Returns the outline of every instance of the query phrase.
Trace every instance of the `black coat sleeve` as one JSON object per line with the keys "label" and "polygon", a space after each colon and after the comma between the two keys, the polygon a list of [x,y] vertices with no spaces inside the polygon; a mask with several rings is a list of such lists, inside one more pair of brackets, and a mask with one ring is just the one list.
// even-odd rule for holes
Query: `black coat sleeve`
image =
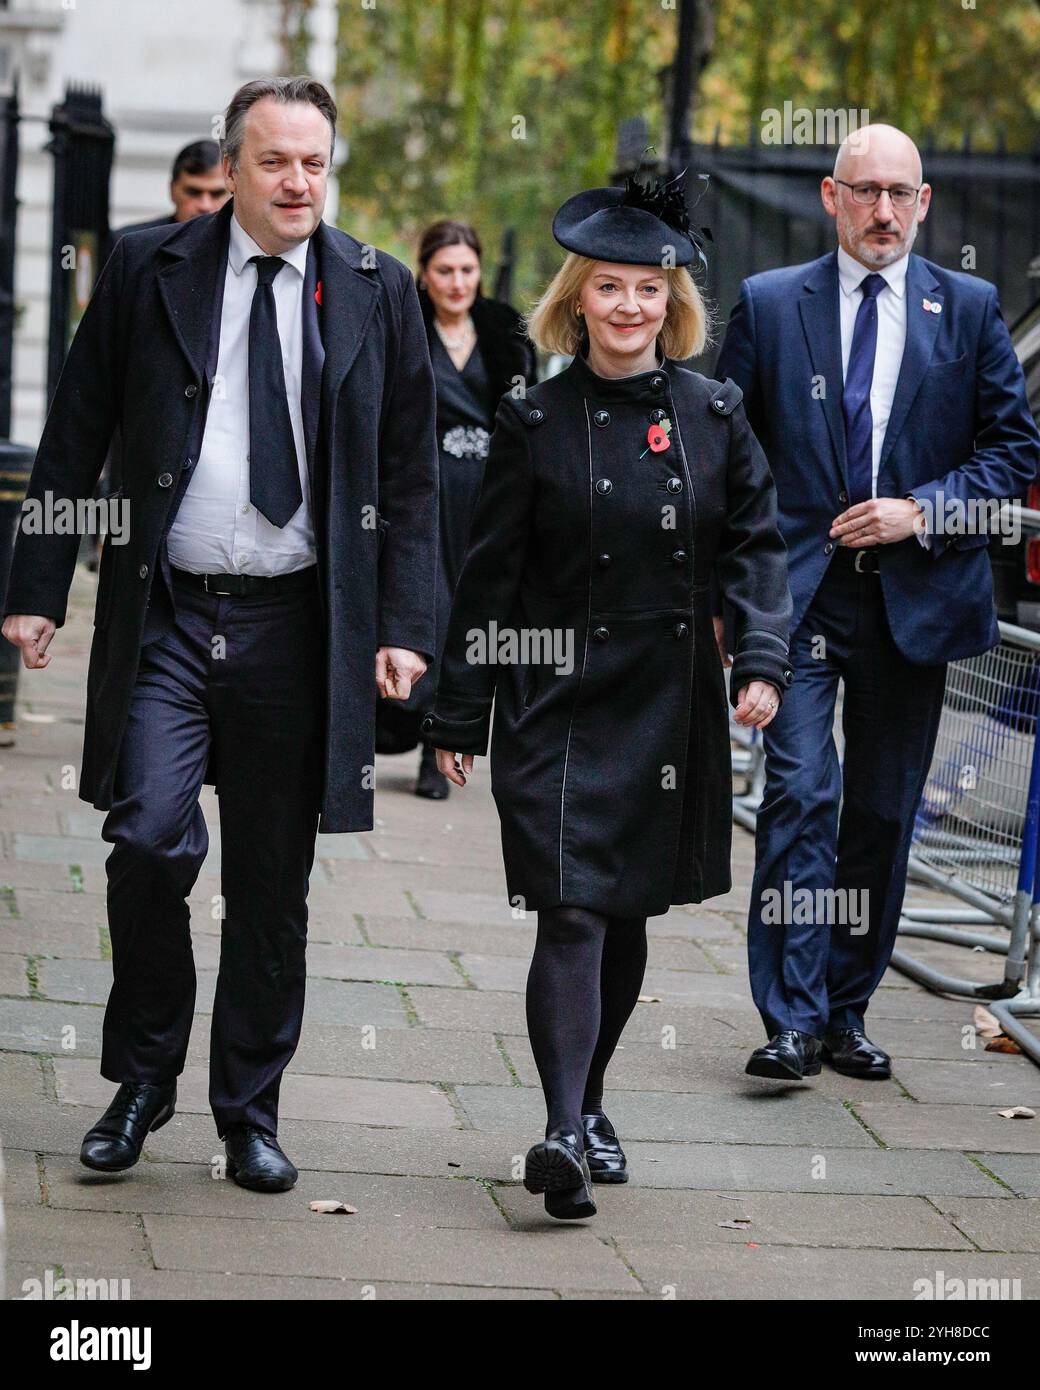
{"label": "black coat sleeve", "polygon": [[489,646],[492,621],[499,630],[510,624],[527,555],[533,511],[534,483],[527,429],[505,398],[499,403],[483,479],[470,534],[467,555],[455,590],[433,710],[423,719],[422,730],[437,747],[456,752],[486,755],[497,672],[496,664],[470,659],[476,647],[474,636],[480,633],[483,646]]}
{"label": "black coat sleeve", "polygon": [[716,557],[716,573],[723,596],[736,615],[734,653],[730,682],[730,704],[736,708],[741,687],[756,679],[774,684],[781,696],[791,683],[788,655],[792,602],[788,584],[786,547],[778,527],[776,490],[768,464],[740,401],[740,390],[730,380],[720,393],[730,405],[730,440],[727,486],[727,514]]}
{"label": "black coat sleeve", "polygon": [[[77,330],[64,363],[37,450],[26,499],[45,507],[48,493],[54,500],[85,501],[93,495],[121,409],[124,366],[120,348],[125,245],[120,241],[104,267]],[[81,536],[77,534],[37,533],[20,525],[5,603],[5,614],[43,615],[63,627]]]}
{"label": "black coat sleeve", "polygon": [[435,595],[438,524],[439,464],[435,432],[436,400],[433,371],[416,288],[410,274],[401,267],[402,300],[397,359],[380,438],[379,471],[379,511],[387,526],[380,563],[378,644],[416,651],[432,662],[435,649]]}

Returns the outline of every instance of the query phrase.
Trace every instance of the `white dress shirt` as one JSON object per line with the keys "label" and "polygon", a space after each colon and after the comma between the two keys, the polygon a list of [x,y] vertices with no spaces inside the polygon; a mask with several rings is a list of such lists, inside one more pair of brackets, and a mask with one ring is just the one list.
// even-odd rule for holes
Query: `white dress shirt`
{"label": "white dress shirt", "polygon": [[[905,255],[897,261],[876,271],[887,283],[876,297],[878,320],[877,341],[870,404],[873,425],[872,442],[872,495],[876,497],[878,469],[904,351],[907,319],[906,280],[909,258]],[[845,377],[852,344],[856,319],[863,296],[860,285],[871,272],[840,247],[837,252],[843,381]]]}
{"label": "white dress shirt", "polygon": [[281,256],[286,265],[273,280],[273,287],[288,406],[295,444],[303,502],[284,528],[275,527],[251,504],[249,489],[249,397],[248,364],[249,318],[258,275],[249,258],[265,254],[232,214],[216,373],[211,389],[201,453],[167,538],[171,565],[196,573],[246,574],[267,577],[296,571],[316,562],[301,400],[302,358],[302,298],[308,246],[306,241]]}

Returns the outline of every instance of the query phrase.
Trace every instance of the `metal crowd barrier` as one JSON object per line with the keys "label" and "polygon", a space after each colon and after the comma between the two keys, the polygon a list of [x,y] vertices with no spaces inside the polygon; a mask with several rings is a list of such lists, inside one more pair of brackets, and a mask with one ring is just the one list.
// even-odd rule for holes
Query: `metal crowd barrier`
{"label": "metal crowd barrier", "polygon": [[[1040,1065],[1040,1039],[1018,1020],[1040,1016],[1040,746],[1036,736],[1040,702],[1040,634],[1002,623],[999,645],[982,656],[950,664],[935,754],[915,824],[909,868],[911,878],[963,901],[965,909],[905,908],[900,921],[899,936],[925,938],[984,950],[1006,957],[1002,980],[992,985],[944,974],[897,949],[891,964],[933,991],[986,1001],[1006,1032]],[[970,925],[1006,928],[1007,938],[963,930]]]}

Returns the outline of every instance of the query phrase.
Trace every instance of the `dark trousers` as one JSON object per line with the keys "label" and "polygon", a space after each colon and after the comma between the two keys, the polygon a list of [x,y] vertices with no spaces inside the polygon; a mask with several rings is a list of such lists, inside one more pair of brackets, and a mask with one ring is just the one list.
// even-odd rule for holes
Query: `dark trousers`
{"label": "dark trousers", "polygon": [[[751,989],[769,1036],[793,1028],[819,1037],[827,1028],[862,1027],[869,999],[888,966],[897,933],[914,819],[933,754],[944,690],[946,666],[913,666],[898,650],[890,633],[879,576],[855,571],[849,551],[837,553],[792,641],[793,682],[774,721],[765,729],[766,783],[756,829],[756,861],[748,928]],[[842,721],[845,747],[841,766],[832,733],[839,677],[844,681]]]}
{"label": "dark trousers", "polygon": [[143,647],[116,779],[114,800],[101,835],[114,846],[106,862],[114,980],[104,1020],[101,1074],[113,1081],[163,1081],[176,1077],[184,1068],[194,1007],[196,982],[187,901],[207,853],[208,835],[198,798],[211,757],[216,774],[221,840],[221,896],[204,910],[221,921],[221,947],[210,1043],[210,1102],[220,1136],[233,1123],[249,1123],[276,1135],[280,1078],[298,1043],[305,995],[306,902],[322,788],[326,651],[315,572],[303,589],[275,596],[220,597],[175,584],[176,616],[165,635]]}

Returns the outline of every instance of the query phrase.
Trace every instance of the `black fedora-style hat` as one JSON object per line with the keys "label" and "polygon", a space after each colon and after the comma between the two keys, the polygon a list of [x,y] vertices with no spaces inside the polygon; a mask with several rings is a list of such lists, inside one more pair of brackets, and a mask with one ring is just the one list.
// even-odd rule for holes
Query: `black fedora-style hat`
{"label": "black fedora-style hat", "polygon": [[696,232],[690,225],[684,189],[685,170],[673,178],[644,185],[629,174],[623,187],[594,188],[574,195],[561,206],[554,217],[552,231],[557,242],[566,249],[593,260],[625,264],[685,266],[696,260],[706,266],[702,236],[711,237],[706,228]]}

